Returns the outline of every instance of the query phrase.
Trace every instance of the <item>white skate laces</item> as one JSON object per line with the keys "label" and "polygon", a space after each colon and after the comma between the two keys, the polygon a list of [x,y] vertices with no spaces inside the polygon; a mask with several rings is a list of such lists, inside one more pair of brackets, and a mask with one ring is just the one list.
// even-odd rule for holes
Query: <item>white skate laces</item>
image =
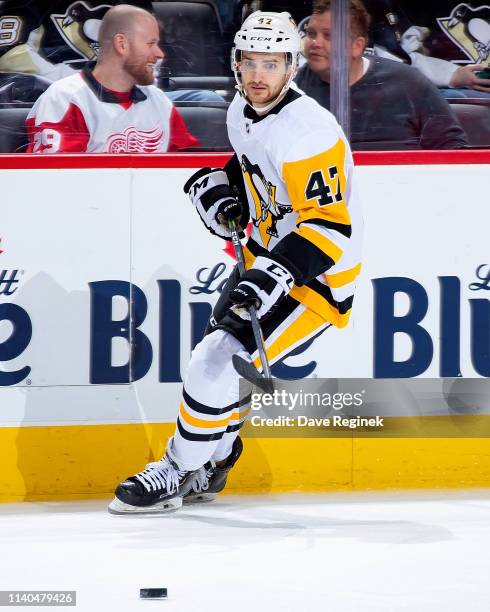
{"label": "white skate laces", "polygon": [[172,494],[177,490],[180,484],[180,479],[188,472],[178,469],[176,465],[165,455],[160,461],[147,464],[146,469],[134,476],[145,488],[148,492],[161,490],[165,489],[167,493]]}
{"label": "white skate laces", "polygon": [[209,487],[209,481],[214,471],[215,466],[216,466],[215,462],[211,460],[206,465],[201,467],[197,473],[195,478],[192,483],[192,490],[196,493],[200,493],[207,490]]}

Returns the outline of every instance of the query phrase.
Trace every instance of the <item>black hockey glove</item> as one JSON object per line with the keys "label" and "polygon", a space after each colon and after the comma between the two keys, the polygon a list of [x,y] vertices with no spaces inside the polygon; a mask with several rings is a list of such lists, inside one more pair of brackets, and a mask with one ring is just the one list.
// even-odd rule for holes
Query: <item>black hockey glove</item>
{"label": "black hockey glove", "polygon": [[268,316],[285,296],[289,293],[294,283],[294,278],[290,271],[284,266],[271,258],[263,256],[258,256],[253,265],[241,278],[239,284],[229,293],[229,298],[234,304],[231,309],[243,319],[250,320],[248,308],[251,304],[257,308],[257,315],[259,319]]}
{"label": "black hockey glove", "polygon": [[210,232],[227,240],[231,240],[231,233],[228,227],[228,221],[235,221],[240,237],[244,237],[242,225],[243,209],[241,203],[237,200],[234,192],[229,183],[227,175],[224,171],[217,169],[203,168],[190,177],[184,186],[184,192],[188,194],[193,204],[196,208],[202,221]]}

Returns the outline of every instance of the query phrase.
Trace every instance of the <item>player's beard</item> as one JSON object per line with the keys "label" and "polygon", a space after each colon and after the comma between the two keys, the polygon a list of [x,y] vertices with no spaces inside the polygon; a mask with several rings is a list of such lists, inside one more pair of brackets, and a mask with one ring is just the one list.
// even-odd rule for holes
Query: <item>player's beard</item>
{"label": "player's beard", "polygon": [[261,83],[259,84],[266,88],[263,90],[264,94],[263,96],[258,96],[254,95],[253,90],[250,82],[245,88],[245,92],[249,100],[255,105],[259,107],[266,106],[278,97],[285,83],[278,84],[274,84],[274,86],[269,85],[265,83]]}
{"label": "player's beard", "polygon": [[139,85],[144,86],[150,85],[154,83],[154,76],[153,67],[148,66],[148,63],[142,64],[141,63],[137,64],[134,62],[128,62],[125,66],[126,72],[134,79],[135,83]]}

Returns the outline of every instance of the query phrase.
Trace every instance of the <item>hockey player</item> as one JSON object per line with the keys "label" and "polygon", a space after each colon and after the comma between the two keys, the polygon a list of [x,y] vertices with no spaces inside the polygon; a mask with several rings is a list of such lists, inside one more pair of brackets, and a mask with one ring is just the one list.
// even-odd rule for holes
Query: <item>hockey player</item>
{"label": "hockey player", "polygon": [[119,485],[109,508],[112,513],[163,512],[178,509],[184,501],[212,499],[225,485],[227,475],[243,451],[238,432],[249,411],[249,397],[239,397],[239,377],[231,362],[234,353],[252,361],[260,368],[247,308],[255,303],[270,363],[275,364],[293,350],[316,337],[330,326],[344,327],[349,319],[356,280],[360,267],[362,224],[354,182],[352,157],[345,136],[333,116],[292,84],[299,56],[300,38],[288,13],[256,12],[246,19],[235,38],[232,60],[238,90],[227,116],[228,134],[236,154],[223,170],[202,168],[189,179],[184,188],[209,232],[229,240],[229,219],[244,229],[250,217],[254,228],[245,249],[247,271],[240,279],[234,270],[215,308],[206,335],[192,352],[175,432],[162,459]]}

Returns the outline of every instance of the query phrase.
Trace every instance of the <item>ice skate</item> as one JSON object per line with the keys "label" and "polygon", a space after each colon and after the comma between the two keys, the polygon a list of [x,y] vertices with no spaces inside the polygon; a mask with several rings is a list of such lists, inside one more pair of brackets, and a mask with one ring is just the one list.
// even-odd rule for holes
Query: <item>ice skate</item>
{"label": "ice skate", "polygon": [[213,501],[224,488],[226,484],[228,474],[239,458],[243,449],[243,444],[241,438],[237,437],[233,443],[232,450],[224,465],[219,467],[212,461],[207,462],[197,473],[192,480],[190,491],[184,496],[183,500],[185,504],[192,503],[199,503]]}
{"label": "ice skate", "polygon": [[167,452],[160,461],[149,463],[143,471],[127,479],[116,487],[114,500],[109,504],[108,511],[112,514],[148,514],[176,512],[182,505],[182,498],[191,488],[193,478],[197,471],[182,471]]}

